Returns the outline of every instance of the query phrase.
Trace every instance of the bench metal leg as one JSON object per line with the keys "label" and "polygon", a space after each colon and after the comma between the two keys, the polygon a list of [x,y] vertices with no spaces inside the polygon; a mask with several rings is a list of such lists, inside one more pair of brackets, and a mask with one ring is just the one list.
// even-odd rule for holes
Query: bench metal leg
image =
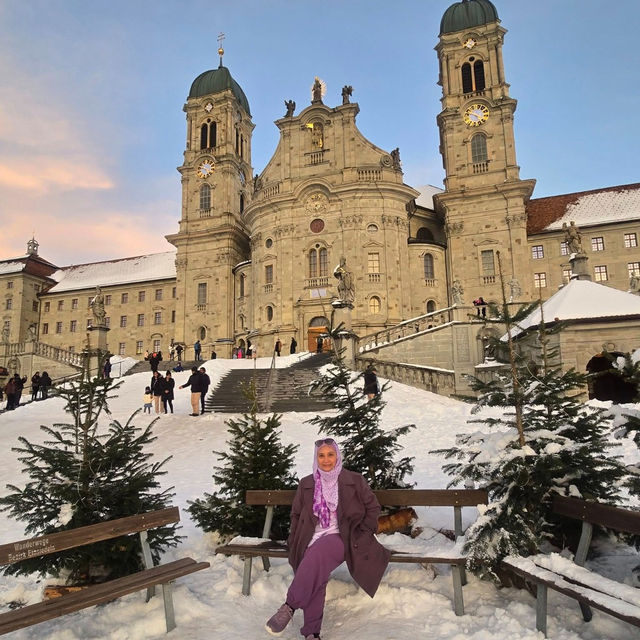
{"label": "bench metal leg", "polygon": [[[462,524],[462,507],[458,506],[454,506],[454,531],[456,539],[463,535]],[[461,577],[462,585],[466,585],[467,581],[466,572],[464,567],[461,567]]]}
{"label": "bench metal leg", "polygon": [[247,596],[250,595],[251,584],[252,558],[253,557],[249,556],[244,558],[244,565],[243,580],[242,593]]}
{"label": "bench metal leg", "polygon": [[[146,569],[153,568],[154,565],[149,544],[148,543],[148,539],[147,530],[139,532],[141,544],[143,559],[143,563]],[[152,587],[147,588],[146,601],[147,603],[155,594],[155,586],[150,586]]]}
{"label": "bench metal leg", "polygon": [[[583,521],[581,535],[577,550],[574,559],[575,564],[582,566],[585,564],[592,537],[593,526],[590,522]],[[592,618],[592,612],[590,607],[585,603],[580,602],[579,604],[584,621],[589,622]]]}
{"label": "bench metal leg", "polygon": [[[269,505],[266,510],[266,514],[262,538],[269,538],[273,519],[273,506]],[[269,571],[270,567],[270,560],[267,556],[262,557],[263,567],[265,571]]]}
{"label": "bench metal leg", "polygon": [[172,583],[170,582],[162,585],[163,596],[167,633],[176,628],[175,616],[172,595]]}
{"label": "bench metal leg", "polygon": [[454,599],[454,611],[457,616],[461,616],[464,615],[464,605],[462,587],[462,568],[458,565],[451,565],[453,583]]}
{"label": "bench metal leg", "polygon": [[592,611],[590,606],[585,603],[581,602],[579,602],[579,604],[582,614],[584,621],[587,622],[591,621],[592,617]]}
{"label": "bench metal leg", "polygon": [[536,611],[536,629],[542,632],[546,638],[547,636],[547,596],[548,590],[546,585],[542,584],[537,584]]}

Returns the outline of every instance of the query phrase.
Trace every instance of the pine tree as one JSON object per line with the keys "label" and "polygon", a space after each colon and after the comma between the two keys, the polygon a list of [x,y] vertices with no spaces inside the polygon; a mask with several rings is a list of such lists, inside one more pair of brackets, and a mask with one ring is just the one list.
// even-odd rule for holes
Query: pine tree
{"label": "pine tree", "polygon": [[[41,427],[46,439],[42,444],[31,443],[24,437],[19,438],[20,446],[15,447],[29,480],[23,489],[9,484],[10,494],[0,499],[0,509],[26,524],[25,530],[28,535],[40,536],[167,507],[173,496],[169,489],[159,490],[159,478],[166,473],[163,468],[168,458],[160,462],[151,462],[152,454],[144,452],[155,439],[152,435],[153,422],[143,429],[133,425],[134,413],[125,424],[113,420],[103,434],[99,432],[98,421],[101,414],[109,415],[108,402],[117,386],[109,379],[87,379],[85,375],[82,380],[72,382],[54,392],[65,400],[65,411],[72,416],[72,422]],[[65,577],[71,582],[97,582],[129,574],[144,568],[138,536],[124,536],[118,538],[19,562],[5,567],[4,573],[19,575],[35,573]],[[177,525],[169,525],[149,531],[148,539],[155,562],[165,548],[176,546],[180,538],[176,533]]]}
{"label": "pine tree", "polygon": [[434,451],[458,462],[446,463],[443,468],[453,479],[449,487],[472,481],[488,491],[490,504],[480,510],[480,518],[467,530],[466,549],[469,568],[476,573],[498,579],[499,560],[510,554],[528,555],[536,552],[547,539],[561,545],[567,533],[564,525],[553,517],[550,506],[553,494],[570,495],[611,503],[617,502],[625,470],[611,450],[614,445],[608,439],[610,423],[603,410],[583,404],[576,395],[586,387],[588,376],[572,370],[562,371],[557,350],[551,346],[551,337],[563,327],[546,328],[543,317],[538,332],[538,354],[518,355],[512,336],[520,321],[531,309],[525,307],[512,312],[503,295],[503,303],[494,320],[507,327],[508,373],[488,382],[475,378],[471,387],[480,393],[474,412],[486,407],[500,407],[504,412],[474,421],[489,428],[475,433],[459,435],[455,447]]}
{"label": "pine tree", "polygon": [[336,436],[341,449],[344,467],[362,474],[373,489],[388,489],[408,486],[404,481],[405,476],[413,471],[412,457],[403,457],[394,462],[394,456],[404,448],[397,440],[408,433],[416,425],[406,425],[384,431],[380,426],[381,414],[386,404],[381,398],[388,386],[387,382],[371,400],[367,399],[361,383],[363,374],[354,377],[345,364],[344,349],[335,348],[344,334],[341,325],[330,331],[334,351],[331,368],[314,383],[313,388],[320,391],[332,404],[336,411],[334,416],[317,416],[308,422],[318,426],[320,434]]}
{"label": "pine tree", "polygon": [[[205,493],[203,498],[190,502],[187,509],[198,525],[206,531],[215,531],[224,537],[236,535],[258,537],[263,534],[264,508],[245,505],[245,491],[250,490],[272,490],[295,489],[298,481],[292,470],[297,445],[283,445],[279,431],[281,415],[273,414],[264,421],[258,418],[257,395],[253,381],[245,393],[249,401],[250,411],[240,419],[230,419],[226,422],[230,436],[228,443],[228,452],[214,452],[223,465],[214,468],[213,479],[219,490],[213,494]],[[275,507],[271,532],[273,539],[286,539],[289,527],[289,508]]]}

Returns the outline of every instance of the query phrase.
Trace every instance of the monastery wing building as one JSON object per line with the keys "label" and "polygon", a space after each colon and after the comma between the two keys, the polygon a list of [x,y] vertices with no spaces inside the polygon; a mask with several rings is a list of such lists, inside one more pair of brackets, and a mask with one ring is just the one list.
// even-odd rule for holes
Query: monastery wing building
{"label": "monastery wing building", "polygon": [[[517,101],[510,94],[501,51],[506,33],[490,0],[465,0],[452,4],[443,15],[437,45],[442,108],[437,118],[445,177],[443,189],[429,185],[413,187],[404,182],[399,149],[382,149],[361,134],[356,121],[361,106],[351,100],[352,87],[329,93],[316,77],[307,105],[286,104],[286,113],[274,122],[280,132],[279,143],[264,171],[254,175],[251,162],[253,124],[249,99],[222,62],[194,79],[185,104],[186,142],[181,166],[182,206],[177,232],[166,237],[175,252],[58,268],[39,257],[37,243],[32,239],[26,256],[0,261],[3,324],[0,354],[9,368],[44,368],[33,360],[35,352],[64,354],[69,363],[86,343],[85,329],[91,321],[89,303],[98,285],[105,297],[109,350],[122,355],[139,356],[146,350],[167,350],[171,341],[186,345],[187,358],[195,340],[201,340],[205,357],[214,346],[220,358],[251,340],[261,354],[270,354],[277,338],[286,346],[293,336],[302,349],[315,349],[316,339],[328,328],[339,281],[333,275],[338,264],[350,274],[353,285],[352,329],[360,338],[360,353],[371,352],[385,360],[379,346],[396,336],[441,330],[428,349],[413,350],[424,368],[471,372],[484,356],[477,329],[469,319],[473,300],[481,296],[488,302],[501,300],[503,279],[508,299],[516,303],[549,297],[572,276],[570,258],[577,246],[586,257],[580,277],[635,294],[640,287],[640,183],[534,199],[535,180],[520,178],[513,127]],[[386,360],[407,362],[407,355],[388,350]]]}

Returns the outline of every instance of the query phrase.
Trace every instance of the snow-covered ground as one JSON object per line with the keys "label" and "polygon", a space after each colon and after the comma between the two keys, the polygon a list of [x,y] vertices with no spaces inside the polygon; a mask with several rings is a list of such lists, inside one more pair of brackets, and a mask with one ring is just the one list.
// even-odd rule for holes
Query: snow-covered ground
{"label": "snow-covered ground", "polygon": [[[241,595],[242,567],[241,559],[214,556],[216,540],[195,527],[185,510],[188,501],[212,491],[211,468],[218,462],[211,451],[224,449],[227,436],[225,424],[228,414],[190,417],[189,390],[176,389],[175,414],[160,417],[154,428],[154,454],[160,459],[172,454],[163,483],[175,486],[175,504],[181,508],[184,540],[181,546],[167,554],[167,559],[187,556],[211,562],[211,568],[181,579],[175,585],[174,598],[178,628],[166,637],[162,599],[158,596],[145,605],[143,592],[7,635],[15,639],[83,640],[90,639],[133,640],[168,637],[189,640],[254,640],[268,637],[263,624],[282,602],[292,574],[286,561],[275,560],[268,574],[255,562],[251,597]],[[466,616],[456,617],[452,609],[452,581],[447,567],[437,565],[435,577],[419,566],[391,564],[374,600],[356,587],[343,565],[329,582],[323,629],[324,640],[406,640],[410,638],[435,638],[446,640],[542,639],[535,629],[535,602],[527,592],[510,589],[497,590],[493,584],[470,577],[464,589]],[[416,458],[413,480],[418,488],[445,488],[448,479],[441,470],[442,459],[428,451],[452,445],[456,434],[478,428],[466,423],[472,406],[397,383],[390,383],[383,422],[388,427],[414,422],[417,427],[403,441],[407,451]],[[35,442],[42,437],[38,425],[64,421],[61,400],[55,399],[29,404],[0,416],[0,494],[5,494],[7,482],[22,486],[21,467],[12,448],[21,434]],[[626,640],[640,636],[638,629],[595,611],[592,623],[583,623],[577,603],[550,591],[548,633],[555,640],[586,639]],[[313,414],[289,413],[282,417],[282,441],[301,445],[296,459],[298,476],[310,473],[313,444],[319,433],[306,422]],[[114,419],[123,420],[142,405],[142,396],[151,374],[144,373],[125,377],[117,397],[110,405]],[[45,582],[32,578],[0,577],[0,609],[6,610],[6,603],[17,600],[27,603],[40,601]],[[612,547],[607,557],[598,559],[598,569],[631,585],[631,569],[640,563],[640,556],[633,549]],[[419,509],[420,525],[426,527],[422,539],[432,537],[437,544],[447,544],[436,529],[453,527],[453,509]],[[254,360],[216,360],[204,363],[214,386],[229,368],[253,368]],[[4,516],[0,520],[0,545],[23,538],[23,525]],[[300,612],[281,637],[287,640],[299,638]],[[626,439],[621,452],[628,462],[639,460],[635,445]],[[285,366],[298,359],[298,355],[279,358],[277,366]],[[174,374],[178,385],[185,383],[189,372]],[[472,508],[465,512],[465,526],[476,516]],[[140,414],[136,420],[141,426],[154,418]],[[256,366],[269,367],[270,358],[259,358]]]}

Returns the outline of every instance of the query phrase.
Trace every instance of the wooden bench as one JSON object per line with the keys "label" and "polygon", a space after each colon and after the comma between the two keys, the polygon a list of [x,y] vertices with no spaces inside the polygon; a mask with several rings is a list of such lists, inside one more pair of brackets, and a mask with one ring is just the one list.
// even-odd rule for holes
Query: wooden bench
{"label": "wooden bench", "polygon": [[[462,507],[487,503],[487,492],[482,490],[379,490],[374,492],[380,504],[386,507],[452,506],[454,510],[454,530],[456,538],[463,535],[462,524]],[[259,544],[229,544],[218,547],[215,552],[226,555],[238,555],[244,557],[244,568],[242,594],[250,595],[252,563],[253,557],[262,557],[264,570],[269,570],[269,557],[288,558],[288,550],[285,543],[266,541]],[[390,562],[407,563],[426,563],[447,564],[451,566],[453,583],[454,601],[454,610],[457,615],[464,615],[462,587],[466,582],[465,569],[466,557],[460,553],[428,555],[416,555],[392,550]],[[294,490],[281,490],[277,491],[246,491],[246,505],[266,506],[266,515],[262,538],[270,538],[270,533],[274,506],[291,506],[295,495]]]}
{"label": "wooden bench", "polygon": [[592,617],[591,606],[640,628],[640,590],[606,578],[584,567],[592,536],[593,525],[597,525],[622,532],[640,534],[640,512],[623,509],[577,499],[555,496],[551,510],[557,514],[582,521],[582,531],[577,550],[573,561],[556,554],[539,554],[529,557],[509,556],[503,560],[503,565],[528,581],[536,584],[536,629],[547,635],[547,591],[552,589],[577,600],[581,608],[584,620],[588,622]]}
{"label": "wooden bench", "polygon": [[162,584],[167,633],[176,627],[171,589],[171,582],[177,578],[210,567],[209,562],[197,562],[189,557],[154,567],[147,537],[147,530],[173,523],[178,523],[180,519],[178,507],[171,507],[166,509],[99,523],[45,536],[28,539],[0,546],[0,565],[12,564],[21,560],[45,555],[125,535],[139,533],[145,569],[131,575],[88,587],[82,590],[0,614],[0,635],[89,607],[107,602],[128,594],[147,589],[147,602],[155,593],[155,586]]}

